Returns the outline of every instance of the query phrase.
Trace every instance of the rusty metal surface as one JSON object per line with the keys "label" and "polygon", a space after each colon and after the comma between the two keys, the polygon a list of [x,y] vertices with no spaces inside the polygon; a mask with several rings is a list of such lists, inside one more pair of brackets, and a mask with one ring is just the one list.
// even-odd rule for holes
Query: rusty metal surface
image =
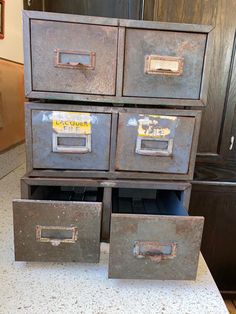
{"label": "rusty metal surface", "polygon": [[147,55],[149,56],[145,56],[145,66],[144,71],[146,74],[157,75],[168,75],[166,76],[173,75],[178,76],[182,75],[183,71],[184,63],[184,59],[179,57],[162,56],[156,55]]}
{"label": "rusty metal surface", "polygon": [[[110,233],[110,222],[112,206],[112,192],[116,187],[120,190],[119,194],[123,194],[126,190],[130,194],[134,185],[134,181],[130,180],[103,180],[80,178],[80,179],[60,177],[62,178],[44,178],[40,177],[36,178],[23,177],[21,180],[21,198],[30,199],[49,199],[48,193],[49,194],[53,187],[74,187],[76,191],[77,187],[99,187],[103,189],[103,197],[99,197],[94,201],[102,202],[103,206],[102,212],[102,222],[101,239],[106,242],[109,241]],[[170,190],[178,191],[183,205],[188,210],[189,193],[191,186],[188,182],[158,181],[148,181],[136,180],[135,185],[136,189],[138,189],[138,196],[141,197],[148,198],[148,195],[153,195],[153,190],[163,190],[161,191]],[[57,196],[62,197],[61,192],[57,192]],[[74,197],[70,197],[70,199],[74,199]],[[118,204],[118,200],[114,202]],[[101,190],[97,192],[101,193]],[[80,199],[76,199],[77,202]],[[155,196],[156,198],[156,191]]]}
{"label": "rusty metal surface", "polygon": [[[74,153],[67,153],[62,151],[58,152],[53,152],[53,136],[52,111],[34,110],[32,112],[32,143],[33,167],[40,169],[44,168],[55,169],[63,169],[104,170],[109,170],[110,135],[111,119],[111,114],[91,113],[91,151],[85,151],[85,153],[79,153],[79,146],[75,151],[74,147]],[[72,135],[68,134],[67,143],[67,151],[71,146]]]}
{"label": "rusty metal surface", "polygon": [[[25,91],[29,98],[57,99],[75,101],[86,101],[116,103],[124,103],[148,105],[163,105],[163,98],[165,98],[165,104],[175,106],[206,106],[211,47],[211,36],[213,27],[204,25],[164,23],[110,19],[103,19],[95,17],[48,13],[25,11],[24,18]],[[144,63],[145,55],[141,55],[143,51],[147,56],[156,55],[172,58],[184,59],[183,75],[170,75],[169,68],[160,75],[144,74]],[[68,64],[63,63],[61,68],[55,67],[55,58],[51,59],[51,51],[83,51],[87,54],[95,53],[95,67],[93,71],[93,62],[80,64],[81,58],[71,56],[68,60]],[[125,31],[137,46],[131,51],[129,42],[125,38]],[[136,65],[138,69],[137,74],[133,69]],[[139,35],[130,36],[135,31]],[[205,58],[205,63],[203,68],[203,58]],[[122,94],[122,85],[124,89]]]}
{"label": "rusty metal surface", "polygon": [[[31,177],[81,177],[119,179],[128,179],[159,180],[191,180],[193,176],[193,172],[195,161],[201,116],[201,110],[188,110],[151,108],[132,108],[112,106],[113,107],[97,106],[90,106],[89,108],[83,104],[79,105],[38,102],[26,104],[26,125],[27,159],[27,171]],[[193,136],[191,135],[192,131],[189,126],[177,141],[184,140],[179,145],[186,149],[184,145],[185,141],[191,142],[190,136],[192,136],[192,141],[190,153],[189,164],[187,173],[154,172],[147,172],[138,170],[124,171],[115,169],[115,158],[117,142],[118,120],[118,116],[124,113],[134,116],[138,113],[143,115],[184,117],[190,121],[194,121],[194,127]],[[100,169],[92,169],[87,155],[87,166],[85,159],[83,165],[88,169],[81,169],[81,164],[80,159],[74,160],[72,154],[67,154],[66,160],[75,165],[73,169],[65,169],[65,163],[61,161],[60,167],[54,169],[46,168],[36,168],[33,162],[33,157],[37,158],[37,156],[33,156],[33,132],[37,132],[32,127],[31,117],[33,111],[52,112],[52,110],[65,112],[69,113],[74,112],[87,112],[94,116],[102,114],[108,115],[112,119],[111,128],[111,136],[106,134],[110,124],[109,122],[106,128],[99,127],[95,133],[97,146],[96,147],[98,153],[92,165],[95,168],[100,157],[104,161],[107,153],[107,149],[101,150],[100,147],[105,137],[110,145],[110,163],[104,163],[104,167],[108,167],[109,171]],[[173,150],[173,146],[170,138],[160,138],[160,144],[155,141],[157,146],[167,144],[167,149],[159,149],[158,153],[163,159],[167,160],[166,155],[170,155],[168,161],[172,161]],[[44,131],[41,126],[41,131],[42,143],[49,143],[49,140],[42,135]],[[122,153],[123,148],[119,146],[116,154]],[[46,133],[50,138],[50,123]],[[139,148],[135,139],[134,150]],[[78,154],[82,159],[88,154]],[[151,158],[151,156],[143,156],[139,153],[139,157]],[[47,165],[46,154],[45,159],[41,162]],[[120,128],[119,133],[124,133]],[[150,141],[153,147],[154,141]],[[147,146],[144,151],[147,153]],[[103,134],[102,141],[100,135]],[[101,160],[98,164],[102,165]],[[69,139],[66,139],[67,145]],[[142,155],[144,153],[142,146]],[[126,156],[127,152],[125,152],[124,157]],[[155,157],[152,157],[155,162]],[[70,141],[73,142],[71,137]]]}
{"label": "rusty metal surface", "polygon": [[62,243],[76,243],[78,240],[78,228],[76,227],[72,227],[52,226],[45,226],[37,225],[35,229],[36,229],[36,241],[43,242],[51,243],[53,246],[57,246],[61,244]]}
{"label": "rusty metal surface", "polygon": [[57,67],[61,68],[82,69],[87,69],[94,70],[95,68],[96,53],[92,51],[83,51],[79,50],[77,51],[71,50],[67,50],[55,49],[54,51],[56,55],[55,56],[55,62],[54,66]]}
{"label": "rusty metal surface", "polygon": [[[144,115],[125,113],[120,113],[119,116],[118,135],[116,157],[116,170],[170,173],[183,174],[188,172],[191,153],[192,141],[195,125],[195,118],[191,117],[177,116],[168,116],[168,110],[167,113],[162,115]],[[143,121],[147,120],[147,124],[143,127],[146,134],[139,134],[141,120]],[[140,138],[146,146],[143,150],[141,155],[138,149],[140,145]],[[147,139],[149,143],[147,145]]]}
{"label": "rusty metal surface", "polygon": [[39,261],[74,262],[98,262],[100,254],[100,239],[101,217],[102,204],[97,202],[77,202],[33,200],[15,200],[13,203],[14,227],[15,253],[15,261]]}
{"label": "rusty metal surface", "polygon": [[[153,30],[131,29],[127,29],[125,43],[126,47],[125,52],[123,96],[150,97],[190,99],[199,99],[201,90],[202,72],[203,68],[206,40],[206,34],[157,31]],[[144,72],[146,56],[158,55],[161,56],[183,58],[183,71],[182,75],[176,76],[170,76],[165,74],[161,75],[151,75]]]}
{"label": "rusty metal surface", "polygon": [[[57,22],[42,20],[31,20],[31,40],[32,74],[32,86],[34,91],[40,91],[74,93],[81,93],[107,95],[115,95],[115,90],[118,28],[110,26],[92,25],[71,23]],[[74,59],[71,54],[71,62],[66,67],[65,63],[63,67],[55,67],[55,56],[58,50],[63,51],[79,51],[92,52],[96,54],[96,62],[94,62],[94,69],[78,66],[80,67],[73,66]]]}
{"label": "rusty metal surface", "polygon": [[145,259],[149,259],[154,262],[159,263],[164,260],[168,259],[172,259],[176,257],[176,253],[177,243],[173,242],[163,243],[159,242],[141,241],[135,241],[134,245],[133,254],[135,257]]}
{"label": "rusty metal surface", "polygon": [[[109,269],[109,278],[134,279],[186,280],[194,280],[196,276],[200,246],[202,234],[204,217],[186,217],[155,215],[114,214],[112,214],[111,225],[110,250]],[[159,249],[167,244],[173,248],[172,255],[173,258],[163,258],[160,254],[171,254],[167,252],[158,252],[158,245],[155,252],[150,252],[141,258],[138,257],[135,248],[137,241],[151,243],[154,251],[153,242],[158,242]],[[150,255],[157,255],[154,257],[150,259]]]}

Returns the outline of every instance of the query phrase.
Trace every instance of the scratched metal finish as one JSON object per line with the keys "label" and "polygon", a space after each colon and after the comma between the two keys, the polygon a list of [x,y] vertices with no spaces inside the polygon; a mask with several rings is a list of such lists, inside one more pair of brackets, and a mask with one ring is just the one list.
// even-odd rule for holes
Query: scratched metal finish
{"label": "scratched metal finish", "polygon": [[[115,89],[116,68],[117,50],[117,40],[118,28],[110,26],[89,25],[85,24],[68,23],[38,20],[31,20],[31,42],[32,64],[32,70],[33,90],[38,91],[51,91],[56,92],[79,93],[97,94],[106,95],[115,95]],[[60,68],[54,66],[56,57],[55,49],[75,51],[81,51],[96,52],[95,69],[82,69]]]}
{"label": "scratched metal finish", "polygon": [[[109,278],[136,279],[149,279],[172,280],[194,280],[196,276],[200,246],[202,234],[204,217],[189,217],[142,215],[122,214],[112,214],[111,226],[110,247],[109,272]],[[134,249],[137,241],[142,241],[164,243],[176,243],[176,256],[171,259],[164,259],[160,261],[150,258],[137,258]]]}
{"label": "scratched metal finish", "polygon": [[74,153],[52,152],[52,145],[53,132],[52,121],[52,111],[32,110],[32,143],[33,167],[41,169],[45,168],[52,169],[70,169],[93,170],[108,170],[109,166],[110,135],[111,119],[111,114],[95,114],[91,113],[91,120],[95,122],[91,122],[91,152],[85,153]]}
{"label": "scratched metal finish", "polygon": [[[133,29],[126,29],[126,42],[124,72],[124,79],[123,96],[130,96],[170,98],[191,99],[199,99],[200,95],[203,65],[204,59],[206,39],[206,35],[204,34],[177,32]],[[149,55],[155,55],[184,58],[183,74],[179,76],[144,74],[145,62],[145,57]]]}
{"label": "scratched metal finish", "polygon": [[162,129],[170,129],[170,134],[161,138],[164,140],[168,140],[170,135],[173,139],[173,151],[172,156],[147,156],[138,154],[135,152],[137,136],[138,136],[138,122],[140,118],[139,114],[120,113],[119,118],[118,135],[116,157],[116,170],[152,172],[169,173],[179,173],[183,174],[188,172],[190,155],[191,153],[192,139],[194,131],[195,121],[193,117],[176,116],[176,127],[173,131],[173,121],[168,119],[151,117],[151,119],[156,120],[158,128]]}
{"label": "scratched metal finish", "polygon": [[[73,262],[98,262],[100,254],[100,237],[101,215],[101,203],[79,202],[45,201],[21,200],[17,200],[13,202],[14,227],[15,253],[15,261],[40,261]],[[36,225],[52,227],[76,227],[78,231],[77,241],[74,243],[61,243],[57,246],[47,242],[42,242],[36,241]],[[60,239],[60,233],[57,238]]]}

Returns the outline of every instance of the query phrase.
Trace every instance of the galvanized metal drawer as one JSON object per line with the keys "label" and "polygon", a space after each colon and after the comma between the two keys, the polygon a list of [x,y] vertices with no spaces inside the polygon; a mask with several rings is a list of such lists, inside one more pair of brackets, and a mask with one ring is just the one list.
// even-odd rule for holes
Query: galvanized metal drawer
{"label": "galvanized metal drawer", "polygon": [[118,28],[111,26],[94,25],[63,22],[55,22],[48,20],[42,20],[32,19],[30,26],[30,37],[32,65],[32,87],[35,91],[94,94],[107,95],[115,95],[116,68],[117,50]]}
{"label": "galvanized metal drawer", "polygon": [[212,47],[212,26],[142,21],[60,14],[42,12],[24,11],[24,19],[25,91],[28,98],[45,99],[55,99],[77,101],[87,101],[129,104],[154,105],[192,106],[204,106],[207,102]]}
{"label": "galvanized metal drawer", "polygon": [[110,135],[111,119],[111,114],[77,112],[57,111],[32,110],[31,118],[32,128],[32,155],[33,167],[37,169],[65,169],[98,170],[108,170],[109,166]]}
{"label": "galvanized metal drawer", "polygon": [[177,180],[191,180],[193,176],[201,118],[201,111],[197,110],[158,109],[128,108],[97,106],[88,107],[81,105],[42,103],[26,103],[26,136],[27,158],[27,171],[31,177],[80,177],[120,179]]}
{"label": "galvanized metal drawer", "polygon": [[[71,195],[78,195],[68,192],[71,190],[65,187],[59,193],[55,193],[54,189],[48,187],[42,191],[34,190],[34,199],[27,200],[25,199],[13,201],[14,229],[15,257],[16,261],[80,262],[89,262],[98,263],[100,254],[100,238],[101,222],[102,202],[92,201],[74,201]],[[90,192],[90,196],[87,199],[93,200],[94,194]]]}
{"label": "galvanized metal drawer", "polygon": [[131,29],[126,29],[125,48],[124,78],[123,95],[125,96],[148,97],[182,99],[199,99],[201,90],[201,86],[204,62],[206,41],[206,34],[191,33],[170,31]]}
{"label": "galvanized metal drawer", "polygon": [[204,219],[203,217],[189,217],[178,196],[175,191],[159,191],[155,198],[147,196],[143,196],[139,193],[134,196],[121,195],[122,200],[118,201],[118,206],[119,210],[112,213],[111,220],[110,251],[109,268],[109,278],[136,279],[187,280],[194,280],[196,276]]}
{"label": "galvanized metal drawer", "polygon": [[194,131],[196,130],[196,117],[186,115],[188,114],[178,115],[178,112],[170,114],[166,111],[157,115],[147,114],[119,113],[118,133],[116,157],[116,170],[122,171],[152,172],[182,174],[188,173],[190,161],[195,152],[192,144],[193,142]]}

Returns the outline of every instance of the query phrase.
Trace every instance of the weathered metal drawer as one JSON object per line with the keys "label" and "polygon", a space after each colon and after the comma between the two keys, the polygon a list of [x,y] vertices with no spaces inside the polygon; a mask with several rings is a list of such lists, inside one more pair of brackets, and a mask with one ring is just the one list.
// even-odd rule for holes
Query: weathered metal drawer
{"label": "weathered metal drawer", "polygon": [[85,192],[78,188],[68,187],[35,187],[32,196],[33,199],[27,200],[25,199],[13,201],[15,252],[15,261],[44,261],[67,262],[91,262],[95,263],[99,261],[100,251],[100,239],[101,219],[102,203],[98,196],[97,190]]}
{"label": "weathered metal drawer", "polygon": [[70,169],[93,170],[108,170],[109,166],[110,135],[111,119],[111,115],[109,114],[82,112],[52,111],[32,110],[31,118],[32,124],[32,159],[34,168],[42,169],[46,168],[53,169]]}
{"label": "weathered metal drawer", "polygon": [[116,66],[118,29],[112,26],[93,25],[84,24],[45,20],[32,19],[30,25],[31,35],[30,33],[32,67],[32,86],[35,91],[94,94],[105,95],[115,95]]}
{"label": "weathered metal drawer", "polygon": [[193,176],[201,118],[201,111],[197,110],[125,108],[116,107],[94,106],[87,107],[82,105],[43,103],[26,103],[26,136],[27,158],[27,171],[31,177],[81,177],[119,179],[178,180],[191,180]]}
{"label": "weathered metal drawer", "polygon": [[124,75],[123,95],[128,96],[149,97],[181,99],[199,99],[200,95],[206,43],[207,34],[167,31],[148,30],[134,29],[126,29]]}
{"label": "weathered metal drawer", "polygon": [[119,120],[116,159],[116,170],[122,171],[152,172],[182,174],[188,174],[190,167],[190,162],[196,153],[195,141],[193,139],[198,131],[200,121],[196,121],[196,116],[188,116],[188,111],[180,113],[178,111],[170,113],[167,110],[155,115],[148,114],[119,113]]}
{"label": "weathered metal drawer", "polygon": [[212,26],[177,23],[165,23],[84,16],[43,12],[24,11],[23,17],[24,29],[25,92],[28,98],[45,99],[54,99],[76,101],[86,101],[131,104],[152,105],[195,106],[203,106],[207,104],[207,100],[212,48]]}
{"label": "weathered metal drawer", "polygon": [[175,191],[157,191],[152,196],[150,192],[143,195],[138,191],[133,190],[129,195],[127,191],[121,191],[118,198],[112,201],[117,203],[111,217],[110,253],[109,266],[109,278],[137,279],[186,280],[194,280],[196,276],[204,219],[203,217],[189,217],[181,201],[181,196]]}

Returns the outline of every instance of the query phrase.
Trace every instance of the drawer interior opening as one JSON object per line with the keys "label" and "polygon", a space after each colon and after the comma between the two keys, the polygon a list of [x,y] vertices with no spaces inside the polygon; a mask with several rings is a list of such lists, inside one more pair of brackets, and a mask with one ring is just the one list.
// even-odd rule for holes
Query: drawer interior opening
{"label": "drawer interior opening", "polygon": [[31,186],[31,199],[48,200],[68,201],[101,202],[103,201],[103,188],[93,187],[68,186]]}
{"label": "drawer interior opening", "polygon": [[163,215],[188,216],[188,213],[184,206],[182,200],[184,191],[168,190],[140,189],[124,188],[114,188],[112,192],[112,213],[133,214]]}

